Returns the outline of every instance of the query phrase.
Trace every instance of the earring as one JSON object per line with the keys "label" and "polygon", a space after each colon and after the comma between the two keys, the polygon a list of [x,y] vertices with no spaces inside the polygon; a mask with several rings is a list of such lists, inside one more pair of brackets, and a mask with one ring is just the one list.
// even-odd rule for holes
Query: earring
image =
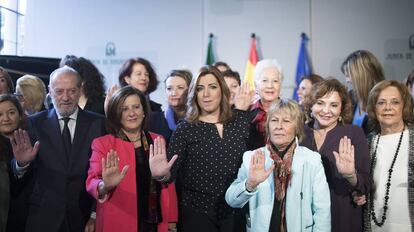
{"label": "earring", "polygon": [[310,118],[314,118],[313,112],[311,110],[310,114]]}
{"label": "earring", "polygon": [[342,116],[339,116],[338,121],[340,123],[342,123]]}

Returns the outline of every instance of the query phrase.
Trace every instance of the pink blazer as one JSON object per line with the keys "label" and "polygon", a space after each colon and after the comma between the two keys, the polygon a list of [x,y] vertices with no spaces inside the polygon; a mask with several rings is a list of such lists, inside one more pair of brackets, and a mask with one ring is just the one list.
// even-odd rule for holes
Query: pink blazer
{"label": "pink blazer", "polygon": [[[88,177],[86,183],[87,190],[94,198],[98,200],[96,210],[97,215],[96,222],[96,232],[106,231],[110,232],[115,231],[137,231],[137,202],[135,153],[133,144],[114,137],[113,135],[105,135],[94,140],[92,144],[92,155],[90,159],[90,166],[88,172]],[[106,156],[110,149],[115,150],[120,158],[119,167],[121,171],[125,165],[129,165],[129,169],[125,177],[118,186],[102,199],[98,199],[98,195],[97,188],[99,183],[102,179],[101,159]],[[178,222],[178,212],[176,192],[174,184],[169,184],[162,187],[160,199],[161,203],[161,213],[163,221],[158,226],[158,232],[168,232],[168,222]],[[152,140],[161,135],[150,133]]]}

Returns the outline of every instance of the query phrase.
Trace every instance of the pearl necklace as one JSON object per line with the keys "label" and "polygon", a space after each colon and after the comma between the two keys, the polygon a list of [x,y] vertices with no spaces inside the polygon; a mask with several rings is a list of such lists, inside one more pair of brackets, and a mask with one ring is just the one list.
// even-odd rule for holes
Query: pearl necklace
{"label": "pearl necklace", "polygon": [[[384,199],[383,214],[379,223],[378,220],[375,214],[374,205],[374,190],[371,190],[370,199],[371,202],[370,207],[370,212],[372,216],[372,219],[377,226],[380,227],[384,225],[386,218],[386,213],[388,209],[389,191],[390,191],[391,183],[391,178],[393,170],[400,148],[401,145],[404,132],[404,128],[403,127],[399,140],[396,152],[392,161],[390,169],[388,171],[388,175],[387,182],[385,186],[386,187],[386,191]],[[372,156],[371,167],[371,176],[373,180],[373,172],[375,167],[376,161],[376,155],[378,144],[380,139],[380,135],[378,135],[378,140],[377,140],[374,152]]]}

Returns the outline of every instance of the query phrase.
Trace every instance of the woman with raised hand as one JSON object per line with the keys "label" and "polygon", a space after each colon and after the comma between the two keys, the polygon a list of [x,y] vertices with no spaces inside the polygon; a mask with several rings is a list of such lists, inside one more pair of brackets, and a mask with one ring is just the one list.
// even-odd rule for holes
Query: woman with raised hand
{"label": "woman with raised hand", "polygon": [[347,92],[346,87],[336,79],[327,79],[313,86],[310,104],[311,108],[309,117],[312,119],[309,123],[305,125],[305,132],[306,136],[302,145],[321,154],[323,164],[330,191],[331,203],[331,228],[333,232],[342,231],[346,232],[351,231],[362,231],[362,207],[353,203],[353,196],[360,196],[366,194],[370,190],[372,183],[369,173],[369,158],[367,141],[362,129],[354,125],[347,125],[351,116],[350,108],[351,104]]}
{"label": "woman with raised hand", "polygon": [[303,114],[297,103],[292,100],[282,99],[268,110],[266,124],[267,144],[263,147],[253,151],[246,151],[243,156],[243,162],[239,170],[237,178],[226,191],[226,200],[229,205],[236,208],[241,208],[248,204],[249,208],[247,231],[330,231],[331,226],[330,217],[330,203],[329,190],[321,160],[320,154],[298,144],[304,138],[303,121]]}
{"label": "woman with raised hand", "polygon": [[260,98],[250,106],[250,117],[251,121],[250,128],[250,135],[248,143],[248,149],[251,150],[264,146],[266,143],[265,126],[266,116],[267,112],[271,105],[279,99],[281,87],[283,79],[282,70],[281,66],[276,59],[265,59],[258,62],[255,68],[254,73],[254,80],[257,92]]}
{"label": "woman with raised hand", "polygon": [[88,192],[98,200],[96,228],[97,231],[135,231],[144,232],[151,231],[166,232],[170,228],[174,228],[178,215],[175,189],[174,184],[163,184],[152,179],[149,163],[149,152],[151,144],[161,136],[146,130],[146,123],[149,116],[148,106],[143,93],[131,86],[126,86],[116,91],[109,102],[107,112],[108,131],[110,134],[95,139],[92,144],[93,153],[90,159],[90,165],[86,184]]}
{"label": "woman with raised hand", "polygon": [[[248,137],[249,121],[247,109],[254,94],[248,85],[242,86],[236,99],[235,104],[236,110],[232,111],[229,101],[230,93],[221,73],[212,66],[202,67],[199,74],[191,83],[189,92],[187,117],[178,126],[171,139],[168,150],[169,163],[164,149],[155,149],[150,161],[152,176],[160,181],[174,180],[178,174],[182,179],[182,189],[180,203],[181,216],[180,220],[181,226],[181,231],[206,231],[210,232],[219,231],[231,232],[244,230],[243,222],[240,224],[238,211],[228,206],[224,197],[226,190],[236,176],[237,170],[241,163],[243,154],[246,149],[246,141]],[[176,158],[176,163],[172,165]]]}
{"label": "woman with raised hand", "polygon": [[26,178],[18,180],[14,177],[12,170],[11,161],[13,158],[13,149],[11,143],[18,134],[19,129],[25,129],[25,116],[24,111],[20,104],[19,100],[15,96],[7,94],[2,94],[0,97],[0,231],[14,231],[19,232],[25,230],[25,225],[27,217],[27,201],[31,193],[31,186],[24,187],[20,187],[19,183],[23,186],[31,181],[29,173]]}

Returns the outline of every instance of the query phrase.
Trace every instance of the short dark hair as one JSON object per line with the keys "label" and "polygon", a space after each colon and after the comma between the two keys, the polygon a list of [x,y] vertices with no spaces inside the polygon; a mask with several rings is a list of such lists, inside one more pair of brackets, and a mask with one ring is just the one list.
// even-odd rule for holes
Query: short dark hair
{"label": "short dark hair", "polygon": [[132,58],[125,61],[120,70],[120,73],[118,79],[119,79],[119,83],[121,87],[128,85],[125,80],[125,77],[131,75],[133,70],[133,66],[136,64],[140,64],[144,66],[149,75],[149,81],[148,88],[145,94],[149,94],[155,91],[156,90],[159,83],[158,78],[157,80],[157,75],[153,67],[149,61],[143,58],[137,57],[139,58]]}
{"label": "short dark hair", "polygon": [[107,132],[117,137],[118,137],[120,131],[122,127],[121,121],[122,115],[122,104],[125,102],[126,98],[132,95],[135,95],[139,97],[145,116],[142,123],[141,128],[142,130],[146,130],[148,125],[148,121],[150,116],[148,112],[149,112],[148,105],[145,96],[142,92],[135,88],[131,86],[124,86],[116,91],[113,95],[108,104],[106,116],[107,116]]}
{"label": "short dark hair", "polygon": [[223,75],[223,77],[229,77],[234,79],[239,83],[237,84],[241,85],[241,81],[239,73],[236,71],[228,70],[222,73]]}
{"label": "short dark hair", "polygon": [[215,62],[213,65],[214,67],[218,69],[219,66],[222,66],[226,68],[226,71],[231,70],[230,66],[226,63],[221,61],[217,61],[219,62]]}

